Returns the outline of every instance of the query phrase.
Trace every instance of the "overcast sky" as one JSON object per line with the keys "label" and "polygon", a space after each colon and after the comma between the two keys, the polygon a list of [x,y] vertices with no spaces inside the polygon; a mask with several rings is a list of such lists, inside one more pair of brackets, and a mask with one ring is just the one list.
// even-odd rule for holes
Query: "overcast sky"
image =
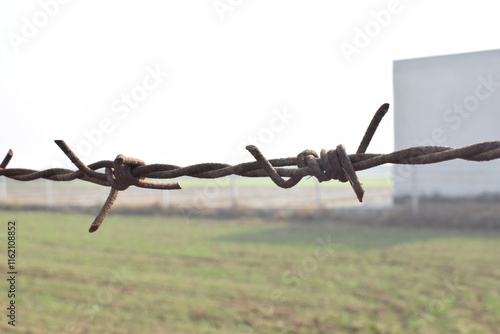
{"label": "overcast sky", "polygon": [[[350,153],[354,152],[374,112],[384,102],[393,103],[392,64],[394,60],[499,48],[500,23],[496,1],[260,1],[217,0],[193,1],[113,1],[41,0],[37,1],[3,1],[0,5],[0,104],[2,127],[0,135],[0,155],[5,154],[10,147],[14,150],[14,158],[9,166],[30,168],[69,167],[68,160],[54,143],[53,139],[65,139],[86,164],[103,159],[112,160],[118,154],[141,158],[147,163],[159,162],[183,165],[205,162],[243,162],[254,160],[244,149],[245,144],[256,144],[268,158],[296,156],[303,149],[333,148],[342,142]],[[394,150],[392,108],[368,151],[381,154]]]}

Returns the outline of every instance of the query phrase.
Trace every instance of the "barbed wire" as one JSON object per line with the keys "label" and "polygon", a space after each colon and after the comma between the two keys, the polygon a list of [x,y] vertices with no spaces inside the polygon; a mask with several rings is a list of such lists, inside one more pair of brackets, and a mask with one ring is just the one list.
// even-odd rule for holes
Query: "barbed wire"
{"label": "barbed wire", "polygon": [[[270,177],[275,184],[282,188],[292,188],[304,177],[313,176],[320,182],[331,180],[350,183],[359,201],[362,202],[364,190],[355,172],[389,163],[414,165],[436,163],[454,159],[461,159],[471,161],[487,161],[500,158],[500,141],[487,141],[459,148],[440,146],[423,146],[407,148],[386,154],[369,154],[365,153],[378,126],[390,107],[386,102],[378,109],[369,125],[355,154],[348,154],[342,144],[330,150],[322,149],[319,154],[312,150],[304,150],[295,157],[274,159],[267,159],[256,146],[250,145],[245,147],[257,161],[232,165],[221,163],[203,163],[184,167],[168,164],[146,164],[142,160],[119,155],[113,160],[103,160],[88,165],[84,164],[63,140],[54,141],[77,168],[76,171],[60,168],[52,168],[41,171],[19,168],[6,168],[13,156],[12,150],[9,151],[0,165],[0,175],[20,181],[29,181],[37,179],[46,179],[56,181],[68,181],[79,179],[112,188],[103,206],[88,231],[95,232],[105,219],[117,197],[118,193],[132,186],[151,189],[182,189],[177,182],[170,183],[147,181],[146,178],[157,179],[171,179],[183,176],[208,179],[220,178],[231,175],[237,175],[247,177]],[[104,172],[96,171],[104,168]]]}

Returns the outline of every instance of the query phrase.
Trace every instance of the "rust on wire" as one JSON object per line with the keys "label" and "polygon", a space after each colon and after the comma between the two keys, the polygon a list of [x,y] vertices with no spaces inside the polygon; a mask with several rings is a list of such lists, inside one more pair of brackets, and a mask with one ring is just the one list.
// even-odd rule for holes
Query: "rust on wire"
{"label": "rust on wire", "polygon": [[[407,148],[387,154],[369,154],[365,153],[382,119],[389,109],[389,104],[385,103],[378,109],[369,125],[359,146],[356,154],[347,154],[343,145],[339,145],[334,149],[321,151],[319,155],[314,150],[304,150],[295,157],[274,159],[267,159],[256,146],[250,145],[245,147],[257,161],[233,165],[221,163],[204,163],[183,167],[167,164],[146,164],[141,160],[119,155],[112,161],[104,160],[85,165],[63,140],[54,141],[77,168],[76,171],[60,168],[54,168],[41,171],[18,168],[6,168],[13,155],[12,149],[8,152],[0,165],[0,175],[20,181],[28,181],[42,178],[55,181],[67,181],[78,179],[105,186],[111,187],[110,193],[99,213],[90,227],[89,232],[95,232],[108,214],[119,192],[131,186],[152,189],[182,189],[178,183],[147,181],[146,178],[157,179],[170,179],[182,176],[211,179],[232,175],[248,177],[269,177],[279,187],[290,188],[296,185],[303,177],[314,176],[320,182],[335,180],[350,183],[359,201],[363,200],[364,190],[355,172],[389,163],[396,164],[430,164],[455,159],[474,161],[487,161],[500,158],[500,141],[483,142],[459,148],[440,146],[424,146]],[[96,171],[104,168],[104,172]]]}

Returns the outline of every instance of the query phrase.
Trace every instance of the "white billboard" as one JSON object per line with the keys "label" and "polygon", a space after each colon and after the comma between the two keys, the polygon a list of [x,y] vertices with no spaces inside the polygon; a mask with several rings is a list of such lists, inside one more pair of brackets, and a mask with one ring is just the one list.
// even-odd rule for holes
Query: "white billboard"
{"label": "white billboard", "polygon": [[[460,147],[483,141],[500,140],[500,50],[478,52],[394,61],[393,67],[395,127],[395,150],[414,146],[433,145]],[[485,162],[474,162],[457,160],[435,164],[414,166],[394,165],[394,194],[395,198],[416,194],[424,196],[466,197],[500,193],[500,160]]]}

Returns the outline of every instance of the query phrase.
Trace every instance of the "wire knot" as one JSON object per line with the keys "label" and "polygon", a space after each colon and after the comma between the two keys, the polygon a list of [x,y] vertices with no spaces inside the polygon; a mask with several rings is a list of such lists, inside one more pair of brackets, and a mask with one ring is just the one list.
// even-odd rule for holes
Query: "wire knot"
{"label": "wire knot", "polygon": [[145,162],[139,159],[127,157],[120,154],[115,159],[113,163],[113,168],[106,167],[106,174],[108,181],[111,185],[111,187],[117,190],[125,190],[132,185],[138,186],[145,177],[137,177],[132,174],[131,169],[137,167],[145,165]]}
{"label": "wire knot", "polygon": [[313,150],[305,150],[297,155],[297,167],[302,168],[307,167],[313,176],[317,178],[319,182],[322,182],[332,180],[337,180],[344,183],[349,181],[359,200],[361,203],[364,191],[349,157],[343,145],[338,145],[336,149],[327,150],[325,149],[321,149],[320,156]]}
{"label": "wire knot", "polygon": [[333,179],[343,182],[349,181],[359,201],[361,202],[364,194],[364,190],[357,176],[351,161],[343,145],[338,145],[337,148],[329,151],[323,149],[320,157],[314,150],[305,150],[298,154],[296,160],[297,167],[304,170],[304,174],[290,177],[288,180],[284,180],[276,168],[272,165],[270,161],[266,159],[257,147],[250,145],[246,147],[256,159],[264,170],[274,182],[277,185],[283,188],[290,188],[297,184],[304,176],[309,175],[315,176],[319,182],[327,181]]}

